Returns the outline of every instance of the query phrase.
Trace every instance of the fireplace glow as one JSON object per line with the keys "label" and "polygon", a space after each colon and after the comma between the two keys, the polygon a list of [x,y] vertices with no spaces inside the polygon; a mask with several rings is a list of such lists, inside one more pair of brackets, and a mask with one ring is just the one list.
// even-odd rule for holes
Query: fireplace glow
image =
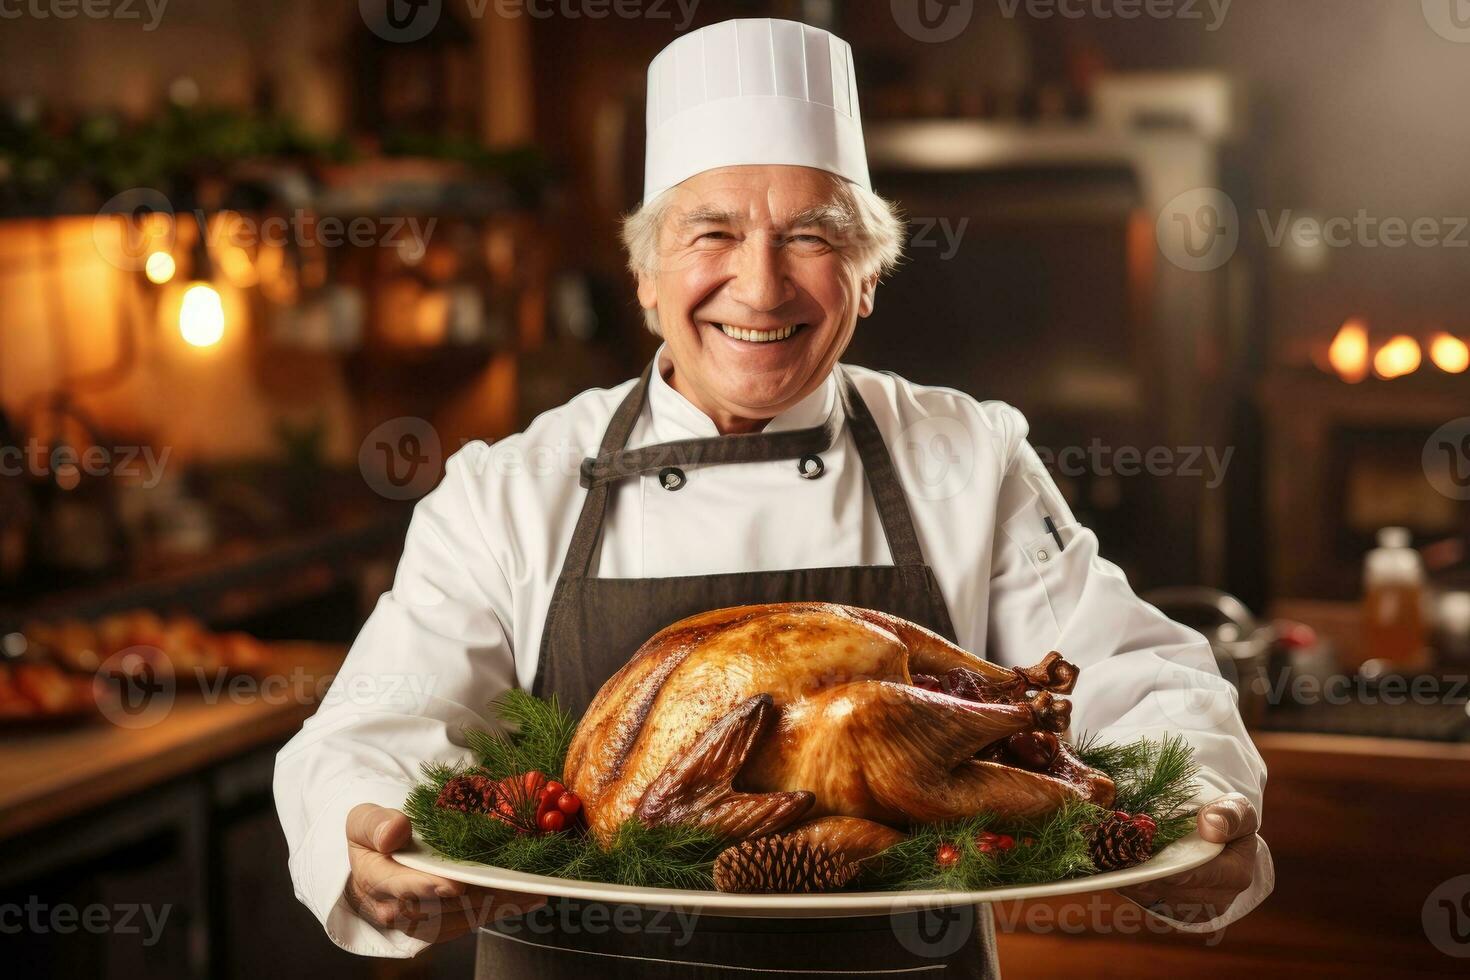
{"label": "fireplace glow", "polygon": [[1368,373],[1370,360],[1367,328],[1360,320],[1350,319],[1342,325],[1329,348],[1328,359],[1333,369],[1344,382],[1357,383],[1365,379]]}
{"label": "fireplace glow", "polygon": [[1404,335],[1399,335],[1390,339],[1375,355],[1373,361],[1374,372],[1380,378],[1387,380],[1411,374],[1419,368],[1422,358],[1420,346],[1414,338]]}
{"label": "fireplace glow", "polygon": [[1454,374],[1463,373],[1470,367],[1470,347],[1462,340],[1447,333],[1441,332],[1436,334],[1430,339],[1429,355],[1432,362],[1443,371]]}

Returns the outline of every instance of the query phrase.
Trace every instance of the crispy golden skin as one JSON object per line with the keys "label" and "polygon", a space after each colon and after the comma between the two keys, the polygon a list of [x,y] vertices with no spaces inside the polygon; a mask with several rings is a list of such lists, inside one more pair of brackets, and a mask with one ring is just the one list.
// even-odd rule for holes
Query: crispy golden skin
{"label": "crispy golden skin", "polygon": [[[774,832],[808,815],[858,818],[898,827],[990,811],[1006,816],[1037,816],[1054,810],[1073,797],[1110,803],[1111,786],[1102,775],[1070,764],[1051,772],[1034,772],[974,757],[981,749],[1017,733],[1065,728],[1068,704],[1050,693],[1070,691],[1077,671],[1054,654],[1024,672],[996,666],[911,623],[870,610],[820,603],[787,603],[719,609],[683,620],[654,635],[600,690],[575,733],[564,776],[585,804],[591,830],[603,839],[631,815],[648,823],[697,822],[737,838]],[[915,687],[911,671],[938,674],[960,668],[972,672],[995,700],[976,701]]]}

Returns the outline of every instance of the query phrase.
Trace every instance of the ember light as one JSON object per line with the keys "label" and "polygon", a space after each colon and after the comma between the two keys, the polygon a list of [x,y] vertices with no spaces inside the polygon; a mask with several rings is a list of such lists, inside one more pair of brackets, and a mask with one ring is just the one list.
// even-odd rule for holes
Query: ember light
{"label": "ember light", "polygon": [[1367,377],[1370,360],[1367,328],[1361,320],[1349,319],[1342,326],[1331,344],[1328,355],[1330,364],[1342,380],[1349,383],[1359,383]]}
{"label": "ember light", "polygon": [[1406,335],[1399,335],[1390,339],[1374,356],[1373,367],[1375,374],[1380,378],[1387,380],[1412,374],[1418,369],[1422,361],[1420,344],[1413,338]]}
{"label": "ember light", "polygon": [[1470,366],[1470,348],[1462,339],[1440,331],[1431,338],[1429,348],[1430,359],[1440,370],[1453,374],[1464,373]]}

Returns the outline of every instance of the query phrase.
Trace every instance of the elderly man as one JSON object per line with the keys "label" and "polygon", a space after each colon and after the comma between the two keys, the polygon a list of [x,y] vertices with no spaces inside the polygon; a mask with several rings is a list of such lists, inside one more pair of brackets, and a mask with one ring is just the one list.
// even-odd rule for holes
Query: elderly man
{"label": "elderly man", "polygon": [[[1129,895],[1180,929],[1213,930],[1251,910],[1272,887],[1271,859],[1256,833],[1265,772],[1204,640],[1139,600],[1070,511],[1026,439],[1026,422],[1013,407],[839,363],[859,321],[873,311],[878,283],[899,258],[903,223],[869,185],[849,46],[829,33],[784,20],[740,20],[714,25],[675,41],[650,66],[646,197],[623,233],[648,325],[664,342],[641,378],[580,395],[494,447],[473,442],[450,460],[442,484],[418,504],[393,588],[372,613],[335,683],[344,695],[407,673],[423,681],[394,698],[331,698],[279,756],[275,789],[298,893],[341,947],[368,955],[405,956],[478,926],[483,976],[739,976],[746,973],[994,975],[993,928],[988,910],[948,923],[960,941],[943,943],[902,918],[782,921],[701,917],[682,932],[646,921],[616,930],[606,908],[486,893],[398,866],[391,856],[410,836],[400,806],[422,762],[466,759],[460,730],[483,724],[486,703],[513,685],[581,709],[645,638],[690,613],[755,601],[826,600],[879,609],[911,619],[1003,664],[1022,664],[1055,647],[1084,668],[1074,698],[1074,727],[1117,740],[1182,732],[1202,763],[1199,832],[1229,846],[1206,867]],[[541,464],[571,450],[585,461],[578,470]]]}

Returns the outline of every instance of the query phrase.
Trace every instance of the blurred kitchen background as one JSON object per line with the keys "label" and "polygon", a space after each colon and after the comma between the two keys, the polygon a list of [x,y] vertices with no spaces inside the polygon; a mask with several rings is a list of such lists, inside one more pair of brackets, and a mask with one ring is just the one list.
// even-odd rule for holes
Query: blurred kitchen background
{"label": "blurred kitchen background", "polygon": [[[1452,972],[1470,952],[1465,816],[1470,810],[1470,503],[1470,126],[1454,100],[1470,88],[1470,23],[1456,1],[1304,0],[889,3],[879,0],[515,3],[180,0],[86,4],[33,0],[0,11],[0,908],[25,908],[27,928],[0,930],[24,976],[469,976],[472,943],[460,942],[408,963],[373,963],[338,952],[292,894],[269,792],[273,752],[300,725],[392,571],[412,506],[464,440],[505,436],[582,389],[634,376],[652,352],[617,243],[618,220],[639,198],[646,62],[679,32],[735,16],[784,16],[831,28],[853,43],[875,188],[911,217],[908,263],[883,287],[848,359],[1017,405],[1076,513],[1141,592],[1210,635],[1271,768],[1265,826],[1280,877],[1273,898],[1222,937],[1158,936],[1115,898],[1004,910],[1000,943],[1007,976]],[[53,912],[96,908],[98,927],[65,928]]]}

